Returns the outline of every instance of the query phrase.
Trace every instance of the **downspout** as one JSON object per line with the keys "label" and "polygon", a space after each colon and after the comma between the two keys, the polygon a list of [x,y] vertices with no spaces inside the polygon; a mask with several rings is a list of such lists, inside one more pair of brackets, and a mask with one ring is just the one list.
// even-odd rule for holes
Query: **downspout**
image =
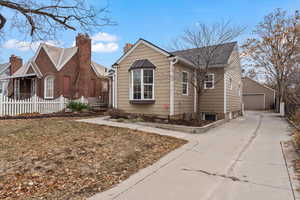
{"label": "downspout", "polygon": [[224,76],[224,85],[223,83],[224,87],[224,114],[228,113],[227,112],[227,83],[226,79],[227,79],[226,75],[226,71],[225,69]]}
{"label": "downspout", "polygon": [[117,65],[113,65],[112,68],[115,68],[115,73],[113,75],[113,89],[114,87],[113,92],[113,107],[116,108],[117,108],[117,103],[118,87],[117,83],[118,79],[117,81],[118,77],[118,67]]}
{"label": "downspout", "polygon": [[173,57],[172,57],[169,59],[170,63],[170,107],[169,105],[170,109],[170,116],[174,115],[175,99],[175,90],[174,75],[175,71],[174,73],[174,66],[178,61],[178,59]]}
{"label": "downspout", "polygon": [[196,114],[197,110],[197,90],[196,86],[197,82],[197,78],[196,75],[197,77],[196,70],[194,70],[194,111]]}

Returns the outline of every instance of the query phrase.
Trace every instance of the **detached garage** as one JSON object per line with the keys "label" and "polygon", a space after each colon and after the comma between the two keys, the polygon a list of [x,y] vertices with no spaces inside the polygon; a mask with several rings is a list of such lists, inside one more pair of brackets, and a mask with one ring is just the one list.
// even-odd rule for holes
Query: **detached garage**
{"label": "detached garage", "polygon": [[275,90],[257,82],[247,77],[243,78],[243,101],[245,108],[245,110],[267,110],[272,109],[274,108],[275,100]]}

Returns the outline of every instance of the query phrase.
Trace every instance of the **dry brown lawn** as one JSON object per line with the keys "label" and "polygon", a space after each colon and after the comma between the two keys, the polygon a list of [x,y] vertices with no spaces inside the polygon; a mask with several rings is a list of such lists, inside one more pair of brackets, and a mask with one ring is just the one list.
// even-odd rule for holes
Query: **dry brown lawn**
{"label": "dry brown lawn", "polygon": [[186,143],[186,141],[170,137],[153,134],[121,128],[110,127],[77,122],[67,118],[53,118],[49,119],[21,120],[12,120],[0,121],[0,199],[84,199],[96,193],[103,191],[124,180],[140,169],[152,164],[169,152]]}

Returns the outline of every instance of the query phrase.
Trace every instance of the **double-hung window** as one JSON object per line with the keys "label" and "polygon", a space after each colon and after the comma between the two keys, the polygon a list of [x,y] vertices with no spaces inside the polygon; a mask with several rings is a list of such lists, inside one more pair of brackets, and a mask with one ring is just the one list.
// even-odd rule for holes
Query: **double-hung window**
{"label": "double-hung window", "polygon": [[183,71],[182,74],[182,95],[188,95],[188,72]]}
{"label": "double-hung window", "polygon": [[135,69],[131,70],[131,99],[134,100],[154,100],[154,69]]}
{"label": "double-hung window", "polygon": [[213,74],[208,74],[205,76],[204,85],[204,89],[214,89],[214,83],[215,75]]}
{"label": "double-hung window", "polygon": [[52,76],[47,76],[44,80],[44,98],[47,99],[53,99],[54,97],[54,77]]}

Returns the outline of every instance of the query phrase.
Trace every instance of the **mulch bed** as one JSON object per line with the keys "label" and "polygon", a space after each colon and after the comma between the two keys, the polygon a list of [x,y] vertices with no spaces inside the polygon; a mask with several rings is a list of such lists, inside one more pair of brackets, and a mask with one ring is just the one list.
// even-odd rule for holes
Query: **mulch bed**
{"label": "mulch bed", "polygon": [[185,140],[127,129],[104,126],[73,121],[68,118],[52,118],[48,119],[14,120],[3,120],[0,124],[0,200],[17,199],[52,199],[61,200],[70,199],[74,200],[85,199],[97,193],[108,189],[124,180],[141,169],[156,162],[160,158],[175,149],[186,143]]}
{"label": "mulch bed", "polygon": [[193,119],[188,120],[180,119],[167,119],[155,117],[143,116],[142,119],[146,122],[153,122],[166,124],[181,125],[188,126],[201,127],[206,125],[212,122],[212,121],[199,120]]}
{"label": "mulch bed", "polygon": [[213,121],[197,120],[188,120],[190,121],[184,120],[171,120],[166,124],[182,125],[186,126],[190,126],[201,127],[211,123]]}
{"label": "mulch bed", "polygon": [[181,119],[180,118],[176,119],[170,118],[164,118],[157,116],[153,115],[149,115],[131,114],[127,113],[121,110],[115,109],[110,109],[106,114],[110,116],[113,119],[126,119],[134,121],[138,121],[140,120],[144,122],[150,122],[167,124],[180,125],[197,127],[201,127],[211,123],[214,121],[209,121],[198,119],[186,119],[184,115],[183,115]]}
{"label": "mulch bed", "polygon": [[65,112],[54,113],[46,114],[33,113],[29,114],[23,114],[15,116],[6,116],[0,117],[0,120],[4,120],[21,119],[38,119],[49,118],[66,117],[71,117],[69,118],[76,117],[93,117],[102,116],[103,114],[103,112],[99,111],[101,112],[80,112],[76,113],[72,112],[69,113]]}

